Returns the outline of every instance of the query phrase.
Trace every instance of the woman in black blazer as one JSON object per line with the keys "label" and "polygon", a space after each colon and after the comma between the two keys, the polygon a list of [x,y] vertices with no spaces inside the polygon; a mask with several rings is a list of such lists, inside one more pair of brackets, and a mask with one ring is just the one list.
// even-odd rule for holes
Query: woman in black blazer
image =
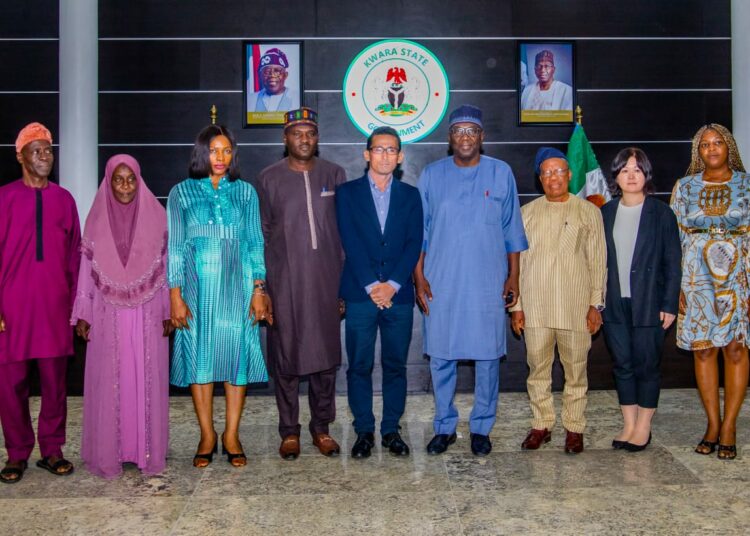
{"label": "woman in black blazer", "polygon": [[634,452],[642,450],[651,442],[651,421],[658,404],[660,385],[660,359],[666,331],[672,324],[677,316],[681,274],[681,248],[676,218],[668,205],[650,196],[653,191],[651,163],[642,150],[630,147],[619,152],[611,165],[610,187],[616,197],[602,207],[607,247],[608,276],[603,331],[614,362],[613,372],[624,422],[623,429],[612,442],[613,448]]}

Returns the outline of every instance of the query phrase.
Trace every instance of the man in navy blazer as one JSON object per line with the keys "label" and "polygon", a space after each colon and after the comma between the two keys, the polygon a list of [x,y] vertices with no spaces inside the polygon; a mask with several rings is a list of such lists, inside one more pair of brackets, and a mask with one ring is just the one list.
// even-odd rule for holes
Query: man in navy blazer
{"label": "man in navy blazer", "polygon": [[346,257],[340,285],[340,296],[346,303],[345,337],[348,360],[347,378],[348,398],[357,437],[352,449],[352,458],[368,458],[374,445],[375,418],[372,407],[372,374],[377,332],[380,328],[381,345],[383,412],[380,429],[383,446],[396,455],[409,455],[409,446],[401,439],[399,422],[405,407],[407,381],[406,364],[412,329],[415,298],[411,275],[420,255],[423,232],[422,205],[417,189],[394,178],[392,174],[403,160],[398,132],[389,127],[381,127],[374,130],[368,138],[364,158],[368,164],[368,171],[363,177],[340,185],[336,191],[336,209],[340,236]]}

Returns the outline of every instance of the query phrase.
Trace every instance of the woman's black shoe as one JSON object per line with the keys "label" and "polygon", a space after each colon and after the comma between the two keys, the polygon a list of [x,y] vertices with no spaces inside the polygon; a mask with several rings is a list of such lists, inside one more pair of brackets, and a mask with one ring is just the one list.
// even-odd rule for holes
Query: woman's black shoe
{"label": "woman's black shoe", "polygon": [[613,441],[612,439],[612,445],[613,449],[619,450],[620,449],[624,449],[627,444],[627,441],[623,441],[614,439]]}
{"label": "woman's black shoe", "polygon": [[736,445],[726,445],[718,444],[718,459],[725,460],[732,460],[736,458],[737,454]]}
{"label": "woman's black shoe", "polygon": [[626,451],[631,452],[637,452],[642,451],[650,444],[652,437],[650,432],[648,439],[646,443],[642,445],[638,445],[628,442],[627,441],[623,447]]}
{"label": "woman's black shoe", "polygon": [[[209,453],[196,453],[193,459],[193,466],[199,468],[204,468],[208,466],[213,460],[213,456],[218,450],[218,436],[219,435],[215,434],[215,440],[214,445],[212,449]],[[204,460],[208,462],[204,465],[199,463]]]}
{"label": "woman's black shoe", "polygon": [[694,450],[694,452],[703,455],[709,455],[715,452],[717,446],[719,441],[712,442],[705,439],[702,439],[699,443]]}
{"label": "woman's black shoe", "polygon": [[[240,453],[232,453],[228,452],[224,444],[224,434],[222,434],[222,454],[227,456],[227,462],[236,467],[241,467],[246,465],[247,459],[241,444],[240,445]],[[238,464],[233,463],[236,460],[240,460],[243,462]]]}

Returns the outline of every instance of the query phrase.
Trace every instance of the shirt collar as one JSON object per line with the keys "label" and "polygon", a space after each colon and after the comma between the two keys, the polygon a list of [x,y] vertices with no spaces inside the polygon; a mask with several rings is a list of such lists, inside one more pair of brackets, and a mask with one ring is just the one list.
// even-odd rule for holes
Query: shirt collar
{"label": "shirt collar", "polygon": [[367,176],[372,190],[378,193],[383,194],[389,193],[390,191],[393,180],[393,175],[391,174],[388,181],[385,191],[382,191],[377,187],[368,170]]}

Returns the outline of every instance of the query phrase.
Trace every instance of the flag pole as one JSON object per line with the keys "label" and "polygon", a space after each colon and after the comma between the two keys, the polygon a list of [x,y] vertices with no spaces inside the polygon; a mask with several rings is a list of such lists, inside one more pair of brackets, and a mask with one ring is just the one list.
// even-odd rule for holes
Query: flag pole
{"label": "flag pole", "polygon": [[576,122],[578,125],[582,125],[583,113],[582,109],[579,104],[578,106],[577,104],[575,111],[576,117]]}

